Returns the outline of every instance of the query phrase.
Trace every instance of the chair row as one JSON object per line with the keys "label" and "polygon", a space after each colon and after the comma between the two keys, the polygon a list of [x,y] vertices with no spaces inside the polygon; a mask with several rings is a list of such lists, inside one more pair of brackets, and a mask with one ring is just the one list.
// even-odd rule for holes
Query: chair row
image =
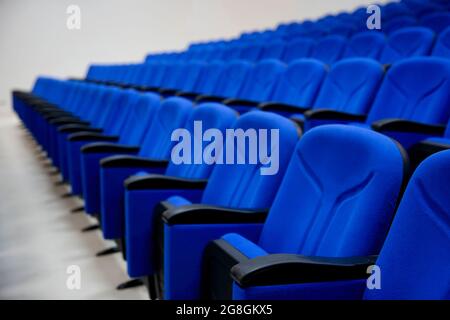
{"label": "chair row", "polygon": [[338,35],[327,36],[316,39],[306,38],[300,38],[287,42],[282,40],[266,41],[262,42],[256,41],[250,43],[239,41],[228,43],[215,43],[181,53],[161,55],[156,57],[152,55],[148,56],[145,62],[164,62],[207,61],[241,59],[255,62],[269,58],[275,58],[287,62],[304,57],[310,57],[318,59],[328,64],[332,64],[341,59],[352,57],[369,57],[376,59],[385,64],[390,64],[402,58],[417,55],[428,55],[432,54],[449,57],[450,22],[446,28],[436,36],[434,31],[426,27],[401,26],[387,37],[382,33],[374,31],[359,32],[349,39]]}
{"label": "chair row", "polygon": [[[374,60],[362,58],[347,59],[336,64],[328,71],[325,65],[315,60],[301,59],[287,66],[277,60],[265,60],[252,67],[249,63],[241,61],[233,62],[223,69],[223,74],[218,76],[215,63],[205,69],[214,68],[212,73],[205,72],[205,77],[198,83],[207,85],[212,91],[202,90],[201,86],[192,91],[186,91],[186,87],[180,87],[181,91],[162,89],[148,89],[167,96],[176,95],[188,98],[197,102],[219,102],[233,108],[240,113],[244,113],[254,108],[275,112],[294,119],[307,131],[318,124],[338,121],[342,123],[360,122],[384,132],[390,131],[407,148],[417,141],[409,135],[399,134],[404,130],[408,131],[403,124],[394,120],[387,121],[383,119],[400,119],[419,122],[415,130],[441,135],[445,128],[441,126],[447,122],[449,114],[447,103],[446,85],[449,73],[449,61],[445,59],[420,57],[404,60],[395,64],[385,72],[382,66]],[[437,98],[431,102],[432,107],[417,108],[416,103],[428,106],[428,100],[422,101],[429,91],[434,93]],[[193,83],[190,78],[191,72],[181,72],[184,83]],[[417,74],[427,78],[428,82],[424,84]]]}
{"label": "chair row", "polygon": [[[38,140],[40,127],[32,127],[38,117],[50,127],[54,119],[64,119],[77,110],[97,105],[87,92],[102,96],[97,117],[91,117],[97,126],[103,126],[96,118],[114,118],[111,124],[123,123],[119,139],[144,133],[143,143],[135,145],[113,143],[99,139],[89,139],[79,151],[86,182],[82,193],[89,207],[89,197],[100,197],[100,219],[104,238],[117,239],[124,249],[128,272],[131,277],[148,277],[152,295],[168,299],[229,298],[240,299],[296,299],[315,298],[326,299],[391,298],[422,299],[427,298],[448,299],[448,223],[448,178],[450,155],[444,152],[425,161],[412,178],[391,228],[390,224],[401,195],[402,186],[408,179],[406,153],[399,144],[381,134],[356,125],[326,125],[310,130],[301,138],[299,127],[287,118],[269,112],[253,111],[238,118],[235,112],[220,104],[208,103],[197,106],[185,98],[175,97],[160,100],[156,94],[134,92],[85,83],[41,79],[35,86],[35,94],[15,93],[16,110],[32,110],[33,117],[24,122]],[[271,154],[278,153],[278,170],[276,175],[260,175],[260,169],[270,164],[190,164],[176,165],[170,156],[173,145],[171,135],[174,129],[182,127],[195,136],[195,121],[202,121],[204,129],[214,128],[222,132],[227,128],[279,130],[279,139],[271,145]],[[381,289],[364,293],[367,267],[376,263],[381,268],[384,281]],[[418,109],[441,103],[448,105],[438,90],[423,89],[427,91],[426,98],[410,102]],[[52,96],[52,103],[38,98],[49,85],[54,88],[62,85],[61,94]],[[397,101],[389,102],[396,88],[393,83],[384,86],[386,110],[398,105]],[[219,147],[215,156],[228,156],[229,149]],[[408,97],[418,87],[408,82]],[[240,150],[236,144],[231,150],[234,158]],[[104,132],[113,132],[105,119]],[[427,272],[428,264],[432,260],[434,273]],[[447,92],[448,78],[441,81]],[[189,141],[192,148],[200,141]],[[372,255],[377,255],[382,249],[377,262]],[[90,190],[96,185],[100,190]],[[48,146],[41,144],[48,152]]]}
{"label": "chair row", "polygon": [[[314,22],[307,20],[300,23],[280,24],[276,29],[257,32],[250,32],[244,33],[238,38],[227,41],[222,40],[191,44],[186,52],[177,52],[157,54],[149,54],[148,59],[164,61],[176,59],[184,59],[189,60],[210,55],[215,58],[224,47],[230,47],[239,45],[244,46],[259,44],[289,42],[301,39],[312,39],[317,40],[328,35],[350,37],[367,30],[366,24],[369,14],[366,7],[355,10],[353,13],[341,13],[335,16],[329,15],[323,17]],[[428,28],[439,34],[450,25],[450,15],[447,1],[408,1],[399,3],[393,2],[381,7],[381,14],[382,22],[380,31],[390,34],[404,27],[420,26]]]}

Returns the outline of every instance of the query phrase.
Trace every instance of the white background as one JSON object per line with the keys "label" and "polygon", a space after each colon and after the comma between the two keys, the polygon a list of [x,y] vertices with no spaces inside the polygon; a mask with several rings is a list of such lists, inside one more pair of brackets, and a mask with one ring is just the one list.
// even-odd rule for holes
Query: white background
{"label": "white background", "polygon": [[[182,49],[191,41],[233,37],[244,31],[273,27],[282,22],[320,17],[325,14],[352,10],[361,5],[370,5],[371,1],[355,0],[113,0],[0,0],[0,106],[9,106],[10,92],[12,88],[29,89],[37,75],[42,74],[63,77],[73,76],[80,77],[84,75],[89,63],[98,62],[124,62],[141,60],[150,51]],[[68,30],[66,26],[67,15],[66,10],[70,4],[78,5],[81,10],[81,30]]]}

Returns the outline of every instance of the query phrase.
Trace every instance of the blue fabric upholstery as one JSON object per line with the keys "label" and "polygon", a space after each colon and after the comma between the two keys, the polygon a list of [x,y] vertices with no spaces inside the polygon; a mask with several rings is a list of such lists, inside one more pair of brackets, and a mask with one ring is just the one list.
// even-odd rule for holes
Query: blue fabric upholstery
{"label": "blue fabric upholstery", "polygon": [[344,60],[335,64],[330,70],[314,103],[314,109],[331,109],[356,114],[366,114],[384,75],[382,66],[377,62],[370,59],[362,58],[353,58]]}
{"label": "blue fabric upholstery", "polygon": [[[251,128],[258,129],[279,129],[279,144],[270,146],[272,150],[279,149],[279,172],[274,175],[260,175],[261,164],[236,164],[236,159],[233,165],[216,165],[211,175],[201,200],[202,204],[228,208],[245,209],[260,209],[270,207],[285,171],[286,167],[299,136],[298,128],[288,119],[272,113],[257,111],[252,111],[239,118],[234,128],[246,130]],[[203,224],[199,225],[184,225],[164,226],[164,299],[191,299],[198,298],[200,293],[201,259],[204,248],[208,242],[230,232],[236,232],[254,238],[258,235],[261,229],[261,224]],[[180,266],[183,266],[183,272],[180,272]],[[245,150],[235,150],[240,153]]]}
{"label": "blue fabric upholstery", "polygon": [[411,27],[417,26],[417,21],[415,17],[409,16],[400,16],[396,18],[386,22],[382,23],[382,30],[385,34],[389,35],[401,29]]}
{"label": "blue fabric upholstery", "polygon": [[[450,62],[446,60],[438,58],[432,58],[418,57],[404,60],[393,65],[387,73],[368,116],[367,123],[371,123],[377,120],[391,118],[399,118],[426,123],[437,124],[441,124],[446,123],[450,115],[450,111],[448,107],[450,100],[448,93],[450,89]],[[420,78],[416,76],[420,74]]]}
{"label": "blue fabric upholstery", "polygon": [[428,28],[420,27],[410,27],[401,29],[391,34],[388,38],[386,46],[385,46],[380,58],[380,62],[384,64],[391,64],[405,58],[417,56],[425,56],[429,54],[433,45],[435,36],[434,32]]}
{"label": "blue fabric upholstery", "polygon": [[286,70],[281,76],[273,92],[271,99],[272,101],[286,103],[292,105],[296,105],[300,107],[306,107],[311,106],[319,90],[322,83],[326,76],[327,72],[326,66],[319,60],[305,58],[292,61],[289,65]]}
{"label": "blue fabric upholstery", "polygon": [[450,58],[450,27],[449,27],[444,30],[441,33],[436,42],[435,46],[433,50],[433,56],[443,57],[446,58]]}
{"label": "blue fabric upholstery", "polygon": [[297,59],[309,57],[315,45],[315,41],[307,38],[302,38],[290,41],[287,45],[283,56],[283,60],[288,63],[289,63]]}
{"label": "blue fabric upholstery", "polygon": [[351,37],[348,43],[346,51],[344,54],[344,58],[357,57],[364,57],[369,58],[378,59],[384,47],[386,40],[385,35],[382,33],[374,31],[366,31],[358,33]]}
{"label": "blue fabric upholstery", "polygon": [[448,12],[439,12],[435,13],[432,13],[421,17],[421,25],[428,28],[432,29],[434,32],[438,34],[448,27],[450,26],[450,13]]}
{"label": "blue fabric upholstery", "polygon": [[[392,140],[378,133],[356,127],[339,125],[330,125],[316,128],[306,133],[299,143],[275,199],[256,245],[269,254],[281,253],[325,257],[346,257],[372,255],[378,253],[388,232],[401,186],[404,178],[405,162],[402,152]],[[246,296],[257,299],[261,297],[250,295],[252,288],[245,288]],[[317,145],[327,146],[318,149]]]}
{"label": "blue fabric upholstery", "polygon": [[319,60],[325,63],[330,65],[334,63],[340,59],[344,53],[346,49],[347,40],[345,37],[337,35],[330,35],[318,41],[312,53],[311,52],[311,57]]}
{"label": "blue fabric upholstery", "polygon": [[[167,189],[163,190],[157,189],[125,190],[124,196],[125,200],[124,213],[113,215],[107,215],[106,219],[109,224],[114,227],[114,233],[109,233],[107,236],[126,237],[127,267],[128,274],[132,277],[138,277],[153,274],[154,248],[152,244],[155,218],[153,211],[155,207],[159,202],[169,198],[169,203],[175,206],[185,205],[193,201],[200,202],[203,190]],[[222,105],[214,103],[205,103],[195,108],[184,126],[192,134],[191,150],[195,151],[196,145],[200,141],[202,148],[199,156],[206,145],[201,136],[196,136],[197,132],[194,127],[194,121],[201,121],[203,133],[210,129],[219,130],[224,136],[225,130],[233,126],[237,116],[236,112]],[[215,165],[203,163],[196,165],[193,157],[190,164],[176,164],[171,162],[163,174],[169,177],[175,177],[193,180],[202,179],[208,179]],[[125,232],[120,232],[123,227]],[[113,230],[111,226],[108,230]]]}
{"label": "blue fabric upholstery", "polygon": [[365,299],[450,299],[450,275],[448,267],[450,260],[450,184],[450,151],[443,151],[428,158],[419,166],[410,181],[387,238],[376,264],[381,268],[382,285],[380,290],[366,290]]}
{"label": "blue fabric upholstery", "polygon": [[[189,100],[182,98],[175,97],[164,100],[154,117],[140,148],[139,156],[145,158],[157,160],[168,160],[170,157],[171,149],[174,144],[171,140],[171,135],[174,129],[183,128],[193,109],[192,104]],[[120,238],[123,234],[124,187],[123,182],[126,178],[143,169],[134,167],[132,168],[100,168],[100,186],[98,194],[100,195],[100,208],[102,228],[103,234],[106,239],[115,239]],[[162,168],[151,173],[163,173],[167,168]]]}

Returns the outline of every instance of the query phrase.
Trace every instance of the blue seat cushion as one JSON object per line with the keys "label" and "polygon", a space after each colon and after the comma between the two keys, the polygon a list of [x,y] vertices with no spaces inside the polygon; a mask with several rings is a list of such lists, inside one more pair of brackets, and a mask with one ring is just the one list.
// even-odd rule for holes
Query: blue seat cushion
{"label": "blue seat cushion", "polygon": [[169,197],[166,201],[172,205],[176,207],[187,205],[189,205],[193,203],[183,197],[179,196],[171,196],[173,197]]}

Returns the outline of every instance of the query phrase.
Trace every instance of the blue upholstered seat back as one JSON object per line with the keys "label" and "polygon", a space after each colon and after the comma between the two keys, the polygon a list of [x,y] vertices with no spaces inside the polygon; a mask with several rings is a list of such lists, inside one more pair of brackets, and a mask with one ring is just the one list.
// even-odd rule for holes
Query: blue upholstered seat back
{"label": "blue upholstered seat back", "polygon": [[[265,208],[270,206],[283,176],[295,145],[299,136],[299,129],[294,123],[286,118],[272,113],[259,111],[253,111],[245,114],[239,118],[233,129],[241,129],[245,131],[248,129],[253,129],[257,130],[262,129],[279,129],[279,139],[278,143],[270,144],[270,132],[268,133],[269,153],[274,154],[278,149],[279,155],[279,169],[277,173],[273,175],[261,175],[260,167],[267,167],[260,162],[256,164],[250,164],[248,160],[249,148],[247,142],[244,149],[236,149],[237,145],[235,142],[234,160],[234,164],[222,165],[216,165],[211,175],[210,180],[204,193],[202,203],[227,207],[242,208]],[[237,154],[245,155],[246,164],[237,164]]]}
{"label": "blue upholstered seat back", "polygon": [[254,101],[267,101],[272,93],[273,89],[282,73],[286,70],[286,65],[280,61],[275,59],[266,59],[255,65],[250,72],[243,86],[239,92],[237,97]]}
{"label": "blue upholstered seat back", "polygon": [[221,75],[218,81],[218,85],[214,88],[213,94],[220,96],[227,97],[236,97],[241,87],[247,78],[248,75],[253,66],[250,62],[239,60],[235,60],[227,65],[224,71]]}
{"label": "blue upholstered seat back", "polygon": [[295,253],[312,256],[342,257],[378,254],[392,219],[403,178],[404,158],[397,144],[392,140],[378,133],[361,128],[341,125],[328,125],[315,128],[305,134],[298,144],[265,224],[259,243],[262,248],[270,253]]}
{"label": "blue upholstered seat back", "polygon": [[390,230],[376,264],[380,267],[382,283],[381,290],[366,290],[365,299],[450,299],[450,274],[449,270],[450,258],[450,151],[444,151],[431,156],[422,163],[415,172],[409,183]]}
{"label": "blue upholstered seat back", "polygon": [[311,106],[327,73],[326,66],[321,62],[314,59],[305,58],[292,61],[286,70],[281,76],[276,87],[275,88],[271,100],[288,104],[306,107]]}
{"label": "blue upholstered seat back", "polygon": [[377,62],[371,59],[365,58],[349,58],[341,61],[335,64],[331,69],[323,84],[318,96],[314,104],[314,108],[331,109],[356,114],[366,114],[374,97],[383,77],[384,72],[382,66]]}
{"label": "blue upholstered seat back", "polygon": [[149,128],[148,128],[140,150],[139,155],[144,157],[156,159],[169,159],[171,150],[173,143],[171,139],[172,132],[176,129],[180,128],[184,128],[187,119],[193,110],[193,106],[192,102],[186,99],[177,97],[173,97],[164,100],[161,104],[156,113]]}
{"label": "blue upholstered seat back", "polygon": [[358,57],[364,57],[369,58],[378,59],[383,49],[386,42],[386,38],[384,34],[380,32],[374,31],[366,31],[355,34],[349,41],[344,55],[345,58]]}
{"label": "blue upholstered seat back", "polygon": [[[219,130],[225,137],[225,130],[233,127],[238,115],[234,110],[218,103],[204,103],[195,108],[188,119],[185,127],[191,134],[190,146],[192,155],[190,164],[175,164],[171,162],[168,167],[166,173],[167,175],[194,179],[202,179],[209,177],[214,165],[205,163],[205,158],[203,160],[204,148],[212,142],[210,141],[204,141],[201,134],[207,132],[207,130],[212,129]],[[201,122],[201,132],[194,130],[194,122]],[[221,147],[218,143],[218,149],[215,151],[220,151]],[[201,149],[197,149],[196,145],[201,146]],[[194,138],[198,142],[194,143]],[[196,164],[197,161],[201,163]]]}
{"label": "blue upholstered seat back", "polygon": [[315,41],[311,39],[307,38],[300,38],[290,41],[287,45],[283,56],[283,60],[287,63],[289,63],[297,59],[309,57],[311,54],[315,45]]}
{"label": "blue upholstered seat back", "polygon": [[380,62],[384,64],[391,64],[402,59],[417,56],[425,56],[429,54],[433,45],[435,36],[434,32],[428,28],[420,27],[410,27],[401,29],[393,33],[389,36],[380,58]]}
{"label": "blue upholstered seat back", "polygon": [[129,108],[127,121],[124,125],[123,130],[124,134],[121,137],[121,142],[130,145],[140,145],[144,136],[146,130],[150,125],[155,114],[160,104],[161,97],[156,94],[148,92],[143,94],[135,93],[136,99],[133,106]]}
{"label": "blue upholstered seat back", "polygon": [[397,63],[390,68],[387,73],[372,107],[368,117],[368,124],[381,119],[398,118],[426,123],[445,124],[449,118],[450,112],[450,61],[441,58],[427,57],[416,57]]}
{"label": "blue upholstered seat back", "polygon": [[332,35],[325,37],[318,41],[311,55],[311,57],[319,60],[329,65],[333,64],[341,58],[344,53],[346,49],[347,40],[345,37],[337,35]]}

